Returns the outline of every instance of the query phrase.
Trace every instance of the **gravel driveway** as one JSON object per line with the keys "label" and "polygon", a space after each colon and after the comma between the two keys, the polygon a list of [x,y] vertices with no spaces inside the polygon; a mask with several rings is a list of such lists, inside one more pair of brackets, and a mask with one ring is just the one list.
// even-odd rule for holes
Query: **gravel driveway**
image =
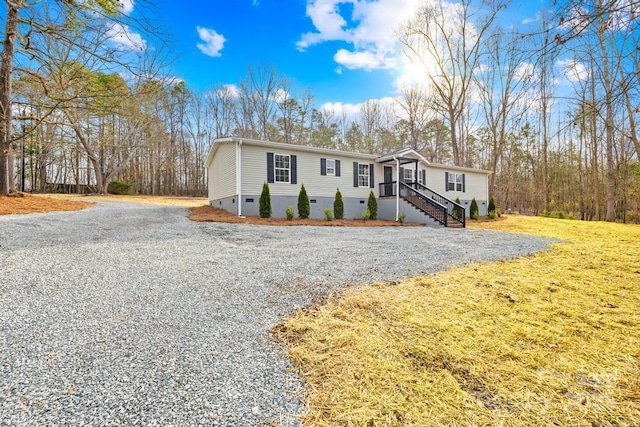
{"label": "gravel driveway", "polygon": [[539,238],[474,230],[421,227],[371,228],[315,227],[276,227],[189,222],[186,209],[121,203],[102,202],[96,207],[79,212],[0,216],[0,425],[196,425],[245,426],[298,425],[296,415],[305,410],[299,399],[303,387],[285,356],[270,339],[269,329],[292,310],[309,303],[311,298],[355,284],[395,279],[432,272],[470,261],[511,257],[544,249],[551,241]]}

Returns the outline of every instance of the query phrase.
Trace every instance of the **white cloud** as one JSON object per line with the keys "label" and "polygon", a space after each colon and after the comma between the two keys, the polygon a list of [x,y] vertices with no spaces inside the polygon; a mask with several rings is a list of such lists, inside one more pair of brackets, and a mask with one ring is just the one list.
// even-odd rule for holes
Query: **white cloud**
{"label": "white cloud", "polygon": [[128,15],[133,11],[134,7],[134,0],[118,0],[118,10],[122,13],[126,15]]}
{"label": "white cloud", "polygon": [[118,23],[114,23],[108,28],[106,33],[110,40],[119,46],[122,50],[138,51],[142,51],[146,50],[146,42],[141,35],[130,30],[128,26]]}
{"label": "white cloud", "polygon": [[514,75],[516,80],[521,81],[529,82],[534,81],[538,79],[538,73],[536,68],[534,64],[526,62],[521,62],[516,68]]}
{"label": "white cloud", "polygon": [[541,14],[540,13],[536,13],[533,17],[529,17],[524,19],[522,22],[523,25],[525,25],[537,22],[540,20],[541,16]]}
{"label": "white cloud", "polygon": [[334,56],[335,62],[349,69],[362,69],[369,71],[375,69],[394,68],[396,61],[394,58],[389,57],[376,53],[368,51],[361,51],[351,52],[344,49],[339,49]]}
{"label": "white cloud", "polygon": [[[366,101],[365,102],[354,104],[338,102],[328,102],[323,104],[320,108],[321,110],[330,114],[339,119],[344,115],[348,123],[359,120],[362,108]],[[373,99],[368,101],[377,101],[383,109],[387,107],[391,108],[397,116],[402,116],[403,112],[396,98],[390,97],[385,97],[378,99]]]}
{"label": "white cloud", "polygon": [[215,30],[203,27],[198,26],[197,31],[200,38],[204,43],[198,43],[197,46],[200,51],[204,54],[211,57],[217,57],[222,56],[220,52],[223,48],[226,41],[223,35],[217,33]]}
{"label": "white cloud", "polygon": [[589,77],[588,69],[583,63],[579,62],[574,59],[566,59],[562,60],[558,60],[557,64],[560,68],[562,73],[567,79],[570,83],[576,83],[585,80]]}
{"label": "white cloud", "polygon": [[[297,44],[298,49],[302,51],[314,45],[330,41],[340,41],[345,42],[352,46],[351,50],[341,49],[334,54],[334,60],[350,69],[360,68],[367,70],[393,68],[397,65],[397,54],[395,29],[412,16],[420,5],[425,3],[421,0],[307,0],[307,16],[311,18],[315,31],[303,34]],[[351,16],[347,16],[345,11],[351,11]],[[340,5],[351,6],[341,9]]]}

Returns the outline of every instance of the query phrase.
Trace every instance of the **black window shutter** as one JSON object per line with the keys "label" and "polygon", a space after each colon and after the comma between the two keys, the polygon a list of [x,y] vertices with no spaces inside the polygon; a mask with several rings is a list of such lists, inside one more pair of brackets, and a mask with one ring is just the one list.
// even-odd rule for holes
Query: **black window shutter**
{"label": "black window shutter", "polygon": [[293,184],[297,184],[297,156],[295,155],[291,155],[290,158],[290,172],[291,176],[290,183]]}
{"label": "black window shutter", "polygon": [[405,182],[404,172],[404,168],[400,167],[400,169],[399,178],[400,182]]}
{"label": "black window shutter", "polygon": [[274,183],[274,153],[267,152],[267,182],[270,183]]}
{"label": "black window shutter", "polygon": [[335,160],[335,176],[341,176],[340,173],[340,160]]}
{"label": "black window shutter", "polygon": [[425,186],[426,186],[426,172],[424,169],[420,171],[421,173],[422,181],[422,185]]}
{"label": "black window shutter", "polygon": [[465,174],[462,174],[462,192],[465,192]]}
{"label": "black window shutter", "polygon": [[448,186],[449,179],[448,172],[445,172],[445,192],[449,191]]}
{"label": "black window shutter", "polygon": [[358,164],[357,162],[353,162],[353,170],[354,174],[353,179],[354,187],[358,187]]}
{"label": "black window shutter", "polygon": [[325,158],[321,158],[320,160],[321,174],[323,176],[327,175],[326,174],[326,160]]}
{"label": "black window shutter", "polygon": [[369,178],[370,184],[370,188],[375,188],[374,185],[374,164],[369,164],[369,174],[370,180]]}

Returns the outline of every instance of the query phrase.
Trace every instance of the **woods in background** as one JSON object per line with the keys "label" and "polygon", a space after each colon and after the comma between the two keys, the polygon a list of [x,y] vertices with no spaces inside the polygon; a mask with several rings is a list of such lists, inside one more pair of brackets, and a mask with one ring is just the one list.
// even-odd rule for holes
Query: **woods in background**
{"label": "woods in background", "polygon": [[[127,20],[107,1],[93,4],[105,13],[68,21],[69,5],[62,1],[54,14],[32,9],[28,26],[23,19],[14,36],[20,53],[13,62],[11,99],[4,116],[11,128],[3,142],[6,174],[0,176],[7,189],[34,191],[104,192],[110,180],[127,181],[138,194],[206,195],[205,158],[215,138],[233,136],[380,154],[411,146],[432,162],[492,170],[489,189],[500,209],[532,214],[560,213],[587,220],[640,222],[640,142],[636,124],[640,110],[640,60],[639,1],[567,0],[540,12],[536,30],[525,35],[500,23],[504,4],[486,0],[464,0],[454,3],[426,4],[405,27],[397,29],[400,45],[411,62],[421,67],[423,80],[402,85],[394,98],[372,99],[350,109],[317,105],[311,89],[301,88],[271,67],[249,65],[246,75],[235,85],[220,85],[202,93],[193,92],[183,81],[167,77],[156,51],[152,59],[142,45],[125,50],[107,47],[113,34],[97,22]],[[66,25],[88,26],[92,31],[57,32],[55,38],[42,29]],[[12,34],[5,34],[5,51]],[[3,52],[3,74],[8,58]]]}

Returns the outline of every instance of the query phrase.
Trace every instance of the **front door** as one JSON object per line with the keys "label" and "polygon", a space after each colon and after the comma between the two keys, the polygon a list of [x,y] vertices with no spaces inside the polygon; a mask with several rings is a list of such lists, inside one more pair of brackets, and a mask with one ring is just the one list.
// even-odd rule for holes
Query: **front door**
{"label": "front door", "polygon": [[393,168],[389,166],[384,166],[384,195],[382,196],[390,196],[394,195],[393,190]]}

